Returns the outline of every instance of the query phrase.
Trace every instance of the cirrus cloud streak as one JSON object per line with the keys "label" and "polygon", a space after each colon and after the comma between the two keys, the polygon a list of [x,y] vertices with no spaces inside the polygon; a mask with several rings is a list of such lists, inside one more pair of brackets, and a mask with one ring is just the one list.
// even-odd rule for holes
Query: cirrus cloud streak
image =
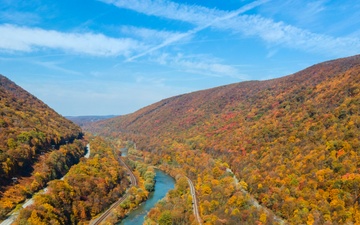
{"label": "cirrus cloud streak", "polygon": [[143,48],[142,44],[135,40],[127,38],[114,38],[106,36],[102,34],[92,33],[68,33],[51,30],[46,30],[39,28],[25,27],[7,24],[3,25],[0,25],[0,51],[15,52],[31,52],[46,49],[53,49],[60,50],[71,53],[105,57],[108,56],[126,56]]}
{"label": "cirrus cloud streak", "polygon": [[[266,44],[285,47],[310,52],[321,54],[329,54],[336,57],[339,57],[356,54],[360,51],[360,39],[357,37],[346,37],[348,36],[335,37],[328,35],[316,33],[285,23],[281,21],[277,21],[254,14],[250,15],[243,15],[231,16],[225,20],[215,21],[221,18],[226,18],[227,15],[232,15],[231,12],[217,9],[212,9],[196,5],[189,5],[176,3],[168,0],[99,0],[105,3],[114,5],[118,7],[135,11],[146,15],[186,22],[198,26],[208,26],[217,30],[228,31],[237,34],[254,37],[258,37],[263,40]],[[252,5],[261,5],[267,1],[253,1]]]}

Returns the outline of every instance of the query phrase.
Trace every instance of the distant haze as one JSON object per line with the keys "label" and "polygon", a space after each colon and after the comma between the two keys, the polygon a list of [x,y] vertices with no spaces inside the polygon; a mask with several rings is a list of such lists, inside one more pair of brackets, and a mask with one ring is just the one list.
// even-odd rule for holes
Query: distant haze
{"label": "distant haze", "polygon": [[43,0],[15,1],[0,0],[1,7],[0,18],[0,74],[5,75],[63,115],[124,115],[150,104],[175,95],[247,80],[265,80],[290,74],[322,61],[353,55],[360,53],[360,26],[358,22],[360,7],[360,2],[347,0],[341,1],[332,0],[328,1],[233,1],[136,0],[128,1],[121,0],[57,1],[50,2]]}
{"label": "distant haze", "polygon": [[103,120],[115,117],[115,115],[109,115],[107,116],[66,116],[66,118],[70,120],[76,124],[80,126],[83,126],[87,124]]}

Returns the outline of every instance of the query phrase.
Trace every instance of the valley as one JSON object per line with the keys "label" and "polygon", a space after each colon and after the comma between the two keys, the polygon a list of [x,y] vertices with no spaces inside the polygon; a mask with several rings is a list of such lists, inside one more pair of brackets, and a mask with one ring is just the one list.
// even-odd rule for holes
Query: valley
{"label": "valley", "polygon": [[23,1],[0,0],[0,225],[270,225],[360,225],[360,1],[229,0],[223,1],[177,0],[110,0],[62,1],[30,0]]}
{"label": "valley", "polygon": [[[359,133],[360,61],[359,55],[318,64],[292,75],[267,81],[252,81],[229,85],[174,97],[166,99],[128,115],[97,122],[88,128],[84,127],[86,131],[116,139],[129,140],[136,142],[137,149],[142,151],[142,159],[147,163],[158,166],[173,175],[184,174],[194,181],[199,200],[201,218],[205,224],[234,224],[236,220],[244,224],[252,224],[256,223],[269,224],[283,223],[296,224],[308,223],[315,224],[333,224],[356,223],[359,219],[359,190],[359,140],[356,134]],[[234,184],[232,179],[227,182],[226,168],[231,168],[240,181],[238,185]],[[260,204],[273,212],[276,217],[268,216],[265,209],[251,206],[253,196]],[[251,197],[242,192],[239,185],[247,188]],[[172,212],[173,223],[178,214]]]}
{"label": "valley", "polygon": [[[3,181],[1,201],[4,210],[3,217],[18,204],[24,201],[30,192],[23,186],[26,179],[33,182],[33,194],[47,183],[48,187],[45,193],[35,195],[33,204],[19,211],[19,216],[13,224],[113,224],[123,220],[125,224],[132,223],[137,214],[142,214],[139,224],[281,224],[356,224],[360,221],[359,198],[360,177],[359,172],[360,143],[358,135],[360,127],[360,55],[318,64],[286,77],[264,81],[242,82],[168,98],[127,115],[96,120],[92,117],[73,120],[80,121],[82,130],[74,124],[68,125],[81,136],[50,136],[44,131],[33,133],[27,128],[23,131],[10,130],[3,149],[7,149],[2,165],[12,165],[7,171],[5,166],[1,169],[9,174],[0,177]],[[3,116],[4,128],[15,127],[19,121]],[[7,192],[24,193],[22,198],[13,201],[10,208],[4,207],[12,201]],[[21,147],[28,150],[28,156],[22,159],[12,153],[20,151]],[[9,179],[16,174],[22,176],[19,185],[9,183]],[[21,168],[33,168],[34,172],[26,176],[20,173]],[[90,143],[91,149],[83,159],[85,143]],[[18,110],[10,111],[10,105],[5,102],[3,107],[18,116]],[[4,93],[12,83],[3,78],[5,84]],[[66,173],[64,180],[52,180]],[[162,184],[162,179],[167,180],[172,177],[174,181]],[[47,181],[42,173],[51,175]],[[45,130],[43,125],[36,128]],[[9,164],[9,159],[17,164]]]}

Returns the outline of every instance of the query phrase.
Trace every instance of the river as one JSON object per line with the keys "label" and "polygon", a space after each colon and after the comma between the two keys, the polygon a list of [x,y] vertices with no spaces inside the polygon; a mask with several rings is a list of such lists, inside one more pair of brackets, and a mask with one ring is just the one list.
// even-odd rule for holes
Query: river
{"label": "river", "polygon": [[155,169],[156,174],[155,179],[156,181],[155,186],[155,190],[152,194],[151,192],[147,201],[146,201],[142,204],[136,209],[130,212],[127,217],[117,224],[120,225],[142,225],[144,221],[145,217],[150,210],[150,209],[154,207],[157,202],[163,198],[164,198],[168,191],[174,188],[175,183],[174,179],[162,171],[160,170]]}

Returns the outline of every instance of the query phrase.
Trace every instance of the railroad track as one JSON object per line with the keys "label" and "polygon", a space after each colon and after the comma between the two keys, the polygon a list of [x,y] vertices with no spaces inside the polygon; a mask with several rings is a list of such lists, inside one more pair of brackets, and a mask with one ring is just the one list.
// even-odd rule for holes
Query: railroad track
{"label": "railroad track", "polygon": [[119,205],[128,197],[129,193],[128,191],[124,196],[123,196],[116,202],[107,209],[109,210],[107,210],[99,217],[93,222],[89,224],[96,225],[97,225],[104,221],[110,214],[112,209],[116,208]]}
{"label": "railroad track", "polygon": [[[111,211],[119,205],[129,196],[129,192],[127,191],[121,198],[114,203],[99,217],[89,224],[94,225],[98,225],[102,222],[110,215]],[[131,184],[130,187],[137,186],[137,181],[135,176],[132,171],[127,165],[121,158],[122,157],[118,156],[118,160],[121,165],[126,168],[130,177]]]}
{"label": "railroad track", "polygon": [[128,166],[121,158],[122,157],[118,156],[118,160],[121,165],[127,169],[128,173],[129,177],[130,175],[131,187],[133,186],[137,186],[137,181],[135,176],[132,171]]}
{"label": "railroad track", "polygon": [[189,186],[190,186],[190,190],[192,198],[193,209],[194,215],[199,224],[202,225],[202,221],[200,215],[199,216],[198,204],[197,202],[195,189],[193,184],[191,180],[187,177],[186,176]]}

